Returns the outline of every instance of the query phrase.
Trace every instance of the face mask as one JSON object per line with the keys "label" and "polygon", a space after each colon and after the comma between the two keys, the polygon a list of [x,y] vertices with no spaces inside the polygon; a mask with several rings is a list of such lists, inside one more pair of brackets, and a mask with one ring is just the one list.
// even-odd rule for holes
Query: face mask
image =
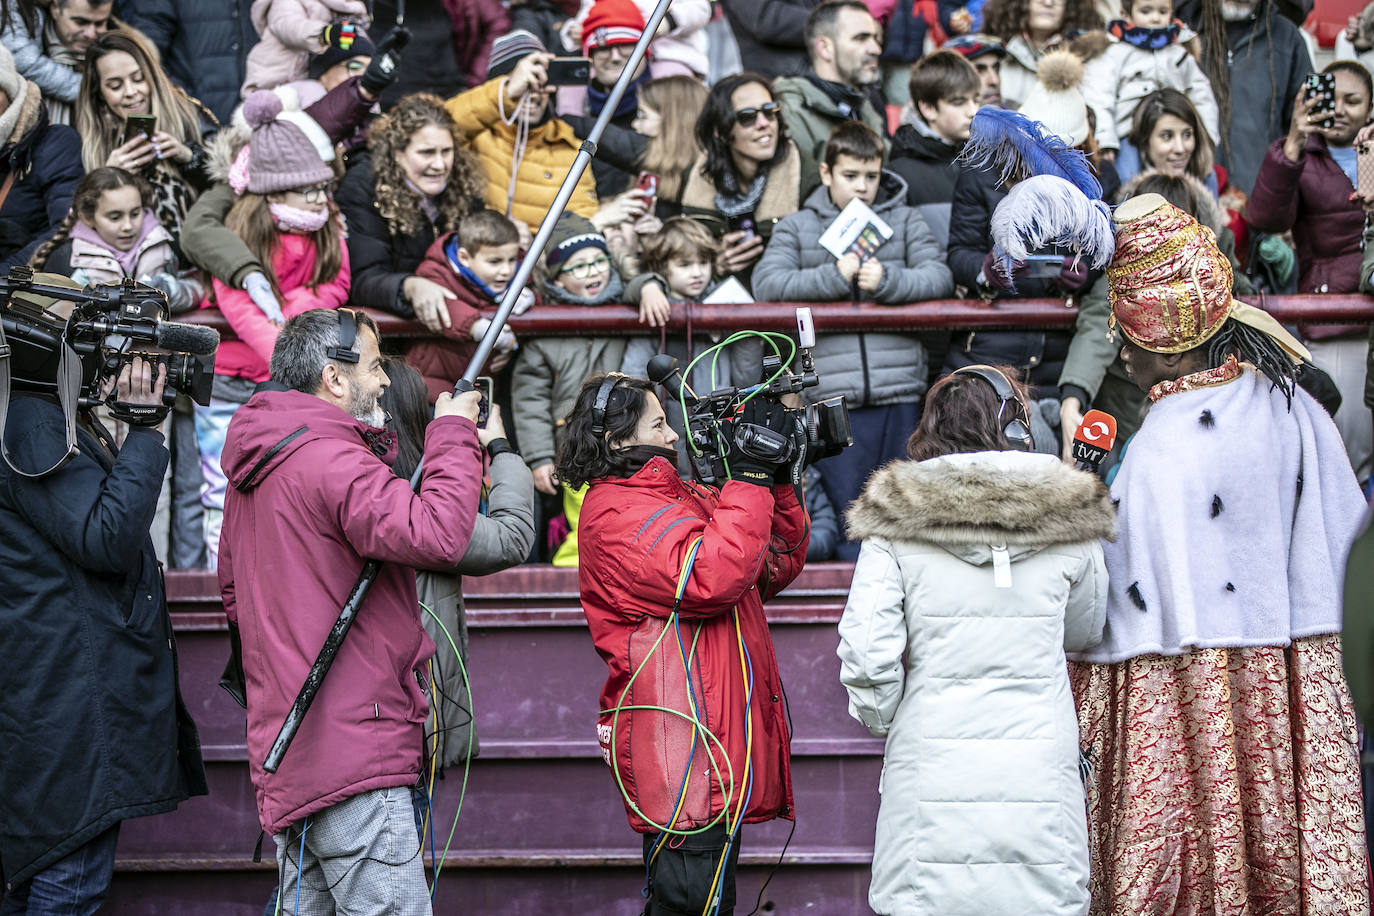
{"label": "face mask", "polygon": [[310,233],[318,231],[326,224],[330,216],[328,208],[316,211],[299,209],[283,203],[269,202],[269,211],[276,225],[283,230]]}

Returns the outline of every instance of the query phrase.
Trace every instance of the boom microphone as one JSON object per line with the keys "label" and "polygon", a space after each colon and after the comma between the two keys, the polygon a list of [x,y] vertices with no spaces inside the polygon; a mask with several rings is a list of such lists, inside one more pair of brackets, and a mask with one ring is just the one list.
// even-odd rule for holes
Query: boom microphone
{"label": "boom microphone", "polygon": [[168,351],[189,353],[195,355],[209,355],[216,352],[220,340],[218,332],[213,328],[207,326],[167,321],[160,321],[156,326],[155,334],[157,346]]}
{"label": "boom microphone", "polygon": [[1102,411],[1094,409],[1085,414],[1074,436],[1072,444],[1072,456],[1075,462],[1075,468],[1097,474],[1101,463],[1114,445],[1117,429],[1115,417]]}

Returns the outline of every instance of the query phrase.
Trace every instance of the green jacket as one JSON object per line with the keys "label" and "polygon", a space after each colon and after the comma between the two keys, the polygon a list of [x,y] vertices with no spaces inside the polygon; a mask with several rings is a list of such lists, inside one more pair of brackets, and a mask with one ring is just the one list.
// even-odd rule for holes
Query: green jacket
{"label": "green jacket", "polygon": [[[1360,292],[1368,294],[1374,293],[1374,227],[1367,227],[1364,233],[1364,250],[1360,273]],[[1367,359],[1367,370],[1364,393],[1364,401],[1367,406],[1374,410],[1374,324],[1370,326],[1370,350]]]}
{"label": "green jacket", "polygon": [[[818,163],[823,161],[825,143],[832,129],[847,119],[838,109],[835,102],[805,76],[776,78],[773,85],[774,94],[782,109],[783,122],[787,135],[797,145],[802,161],[800,200],[806,200],[820,183]],[[866,99],[859,112],[860,119],[884,138],[884,160],[889,147],[885,117]]]}
{"label": "green jacket", "polygon": [[1374,527],[1373,511],[1366,519],[1364,527],[1356,539],[1347,562],[1344,595],[1343,651],[1345,672],[1358,717],[1364,723],[1374,722]]}
{"label": "green jacket", "polygon": [[243,288],[244,278],[250,273],[263,270],[263,266],[236,233],[225,226],[225,219],[237,197],[226,183],[216,183],[200,196],[187,214],[182,226],[180,240],[182,251],[191,262],[225,284],[237,289]]}

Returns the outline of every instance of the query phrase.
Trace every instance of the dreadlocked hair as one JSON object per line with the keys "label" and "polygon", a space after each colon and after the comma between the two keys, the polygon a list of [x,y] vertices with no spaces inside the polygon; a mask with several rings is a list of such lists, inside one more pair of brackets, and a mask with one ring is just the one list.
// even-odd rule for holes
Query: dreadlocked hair
{"label": "dreadlocked hair", "polygon": [[1202,64],[1213,90],[1219,111],[1220,143],[1226,144],[1227,125],[1230,121],[1230,105],[1231,101],[1229,64],[1230,48],[1225,21],[1222,14],[1221,0],[1203,0],[1201,18],[1198,30],[1203,42]]}
{"label": "dreadlocked hair", "polygon": [[156,203],[153,189],[142,178],[121,168],[102,166],[85,174],[76,187],[68,213],[53,235],[36,249],[27,264],[35,270],[43,270],[51,254],[69,239],[71,231],[79,220],[91,223],[100,205],[100,201],[104,193],[132,186],[138,191],[142,205],[146,209],[153,209]]}
{"label": "dreadlocked hair", "polygon": [[1284,393],[1290,408],[1297,381],[1296,377],[1298,368],[1289,356],[1273,338],[1232,318],[1228,318],[1207,345],[1208,366],[1218,368],[1233,356],[1239,360],[1253,365]]}

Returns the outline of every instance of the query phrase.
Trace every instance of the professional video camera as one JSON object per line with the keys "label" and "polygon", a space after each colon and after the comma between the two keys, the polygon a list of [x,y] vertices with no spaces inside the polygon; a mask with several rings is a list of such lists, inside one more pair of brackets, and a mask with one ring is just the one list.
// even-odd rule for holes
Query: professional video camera
{"label": "professional video camera", "polygon": [[[697,477],[705,484],[719,484],[728,478],[728,460],[738,452],[780,466],[794,461],[801,454],[805,465],[837,454],[853,442],[847,406],[842,395],[790,410],[799,421],[793,434],[787,437],[765,426],[741,422],[739,416],[745,401],[756,396],[776,400],[820,384],[810,351],[816,340],[810,309],[800,308],[797,313],[799,343],[795,350],[798,372],[793,372],[773,343],[773,352],[765,355],[760,383],[752,386],[719,389],[703,396],[693,391],[678,370],[678,360],[664,353],[654,357],[646,366],[646,378],[666,388],[673,399],[684,403],[689,453]],[[746,337],[757,336],[791,342],[785,335],[741,331],[710,349],[727,347]]]}
{"label": "professional video camera", "polygon": [[[161,291],[126,278],[121,285],[88,286],[78,289],[52,283],[36,282],[32,269],[16,266],[0,284],[0,437],[11,391],[53,395],[61,402],[68,425],[69,454],[47,470],[31,475],[14,466],[7,453],[4,458],[17,473],[41,477],[57,469],[74,455],[75,407],[106,404],[114,418],[136,424],[151,425],[161,421],[181,391],[203,406],[209,403],[219,333],[209,327],[166,321],[167,303]],[[109,383],[138,355],[167,367],[162,406],[135,405],[119,401],[117,389]],[[74,304],[70,316],[65,319],[29,299],[36,297]]]}

